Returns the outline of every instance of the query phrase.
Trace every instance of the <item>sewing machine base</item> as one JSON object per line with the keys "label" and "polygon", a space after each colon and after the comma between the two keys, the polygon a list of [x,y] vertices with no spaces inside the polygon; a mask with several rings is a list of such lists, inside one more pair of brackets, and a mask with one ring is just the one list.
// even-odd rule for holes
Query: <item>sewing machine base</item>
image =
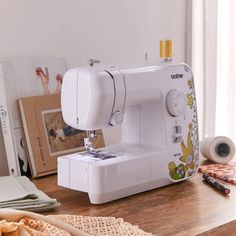
{"label": "sewing machine base", "polygon": [[83,156],[78,153],[64,156],[58,158],[58,185],[83,192],[87,192],[91,203],[96,204],[100,204],[149,190],[170,184],[176,182],[169,178],[167,169],[170,153],[160,150],[143,146],[123,144],[109,150],[113,152],[119,150],[120,155],[115,158],[104,160],[97,160],[88,156]]}

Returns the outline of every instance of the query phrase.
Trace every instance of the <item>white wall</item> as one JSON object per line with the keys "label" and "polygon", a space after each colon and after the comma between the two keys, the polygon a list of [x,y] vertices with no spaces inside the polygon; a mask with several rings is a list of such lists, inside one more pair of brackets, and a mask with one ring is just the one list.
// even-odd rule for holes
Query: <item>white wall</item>
{"label": "white wall", "polygon": [[[0,60],[6,60],[11,58],[34,57],[66,57],[69,68],[85,64],[89,58],[98,58],[103,63],[133,64],[144,61],[145,52],[147,52],[151,61],[159,58],[159,39],[170,38],[174,40],[176,61],[184,61],[185,53],[185,11],[186,0],[98,0],[19,0],[0,0]],[[109,144],[118,140],[119,134],[109,136]]]}

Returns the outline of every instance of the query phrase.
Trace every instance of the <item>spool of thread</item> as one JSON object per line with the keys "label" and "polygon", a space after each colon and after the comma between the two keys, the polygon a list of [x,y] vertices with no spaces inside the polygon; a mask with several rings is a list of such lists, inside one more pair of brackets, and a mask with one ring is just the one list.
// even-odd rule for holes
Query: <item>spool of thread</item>
{"label": "spool of thread", "polygon": [[208,137],[204,139],[200,145],[200,151],[203,156],[208,159],[216,163],[226,163],[230,161],[234,157],[235,151],[235,147],[233,141],[227,137],[223,136],[219,136],[215,137]]}

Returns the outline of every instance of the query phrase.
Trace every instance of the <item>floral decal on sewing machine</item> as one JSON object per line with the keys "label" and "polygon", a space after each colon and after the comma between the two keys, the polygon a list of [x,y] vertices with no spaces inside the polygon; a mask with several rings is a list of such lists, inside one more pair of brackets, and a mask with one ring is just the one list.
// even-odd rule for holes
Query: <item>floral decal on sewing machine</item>
{"label": "floral decal on sewing machine", "polygon": [[194,85],[193,78],[187,80],[188,87],[189,91],[190,92],[186,94],[186,102],[188,107],[191,111],[192,112],[191,119],[188,125],[188,132],[186,142],[185,142],[183,138],[180,144],[181,154],[181,156],[177,159],[179,160],[172,161],[168,163],[169,175],[170,176],[172,180],[177,181],[183,179],[188,178],[192,176],[197,172],[199,164],[198,165],[199,159],[199,149],[198,130],[197,113],[196,98],[194,89]]}

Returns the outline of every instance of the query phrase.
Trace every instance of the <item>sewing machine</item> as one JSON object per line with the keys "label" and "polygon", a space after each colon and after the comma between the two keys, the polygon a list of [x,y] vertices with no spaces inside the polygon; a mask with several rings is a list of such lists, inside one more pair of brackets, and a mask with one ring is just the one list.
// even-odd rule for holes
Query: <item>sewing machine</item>
{"label": "sewing machine", "polygon": [[67,155],[58,158],[58,185],[72,189],[87,192],[91,203],[100,204],[134,194],[188,179],[197,172],[199,163],[199,148],[196,100],[192,72],[188,65],[181,63],[174,63],[168,60],[156,65],[146,65],[135,67],[97,66],[72,69],[65,74],[62,89],[62,97],[61,97],[63,117],[67,124],[75,128],[89,131],[121,125],[122,135],[120,143],[97,150],[87,150],[86,152]]}

